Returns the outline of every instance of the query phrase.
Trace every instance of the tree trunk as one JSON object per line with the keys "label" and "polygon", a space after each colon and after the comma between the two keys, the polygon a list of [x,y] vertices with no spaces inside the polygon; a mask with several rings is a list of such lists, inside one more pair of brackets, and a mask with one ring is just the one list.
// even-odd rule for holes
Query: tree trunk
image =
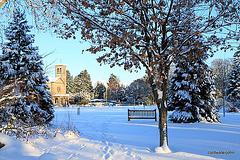
{"label": "tree trunk", "polygon": [[[167,79],[164,79],[163,82],[161,89],[161,91],[159,90],[156,85],[151,85],[153,93],[154,99],[157,105],[159,113],[159,125],[158,125],[160,136],[160,147],[164,147],[168,149],[168,142],[167,125],[167,108],[166,104],[167,96]],[[153,79],[150,78],[150,83],[153,84]],[[161,92],[161,95],[160,93]]]}
{"label": "tree trunk", "polygon": [[6,145],[0,142],[0,149],[4,147]]}
{"label": "tree trunk", "polygon": [[162,97],[158,97],[161,98],[161,101],[158,107],[159,111],[159,124],[160,140],[160,147],[164,146],[165,145],[167,146],[168,145],[168,141],[167,126],[167,105],[166,107],[167,99],[167,80],[165,79],[163,80],[162,93]]}
{"label": "tree trunk", "polygon": [[163,147],[164,145],[168,145],[168,141],[167,128],[167,110],[164,106],[164,104],[161,104],[160,108],[159,109],[159,125],[160,141],[160,147]]}

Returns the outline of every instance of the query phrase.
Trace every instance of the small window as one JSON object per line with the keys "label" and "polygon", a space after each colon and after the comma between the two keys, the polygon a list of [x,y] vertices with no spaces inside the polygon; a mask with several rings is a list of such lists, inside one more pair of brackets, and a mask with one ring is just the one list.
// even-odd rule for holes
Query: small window
{"label": "small window", "polygon": [[57,73],[59,73],[59,68],[57,68]]}
{"label": "small window", "polygon": [[62,68],[60,68],[60,73],[62,73]]}

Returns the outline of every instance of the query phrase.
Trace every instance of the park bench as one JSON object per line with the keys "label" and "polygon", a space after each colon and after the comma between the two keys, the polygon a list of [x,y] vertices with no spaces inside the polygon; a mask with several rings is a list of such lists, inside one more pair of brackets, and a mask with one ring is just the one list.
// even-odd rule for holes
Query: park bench
{"label": "park bench", "polygon": [[152,110],[129,110],[128,108],[128,121],[130,121],[130,119],[155,119],[156,122],[157,120],[156,109]]}

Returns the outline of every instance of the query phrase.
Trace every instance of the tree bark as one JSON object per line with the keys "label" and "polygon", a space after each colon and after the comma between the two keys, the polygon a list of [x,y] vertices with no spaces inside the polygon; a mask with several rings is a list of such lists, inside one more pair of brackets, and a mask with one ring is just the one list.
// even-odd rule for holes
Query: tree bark
{"label": "tree bark", "polygon": [[[160,106],[159,113],[159,125],[160,141],[160,147],[165,146],[163,145],[168,145],[168,140],[167,127],[167,109],[161,104],[163,106]],[[166,143],[167,143],[167,144],[163,144]]]}
{"label": "tree bark", "polygon": [[167,146],[168,144],[167,124],[167,108],[166,104],[167,96],[167,79],[164,79],[161,88],[162,93],[162,97],[160,97],[158,92],[159,88],[158,89],[157,85],[153,85],[153,78],[148,79],[150,80],[151,85],[154,98],[155,101],[157,105],[159,113],[159,122],[158,126],[160,135],[160,147]]}
{"label": "tree bark", "polygon": [[160,147],[164,146],[164,142],[165,143],[166,143],[165,145],[168,145],[168,141],[167,126],[167,105],[166,107],[167,99],[167,79],[165,79],[163,80],[162,91],[162,97],[161,101],[159,105],[159,124],[160,140]]}

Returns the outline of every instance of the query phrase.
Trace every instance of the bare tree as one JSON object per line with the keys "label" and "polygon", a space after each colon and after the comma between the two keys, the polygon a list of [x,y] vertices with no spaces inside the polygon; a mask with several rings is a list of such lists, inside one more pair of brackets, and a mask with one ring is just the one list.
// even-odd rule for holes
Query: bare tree
{"label": "bare tree", "polygon": [[211,62],[211,66],[210,67],[213,73],[215,81],[215,85],[217,90],[217,94],[218,98],[223,98],[223,92],[225,89],[227,85],[227,81],[228,75],[230,72],[232,68],[233,63],[233,59],[227,58],[229,59],[216,59]]}

